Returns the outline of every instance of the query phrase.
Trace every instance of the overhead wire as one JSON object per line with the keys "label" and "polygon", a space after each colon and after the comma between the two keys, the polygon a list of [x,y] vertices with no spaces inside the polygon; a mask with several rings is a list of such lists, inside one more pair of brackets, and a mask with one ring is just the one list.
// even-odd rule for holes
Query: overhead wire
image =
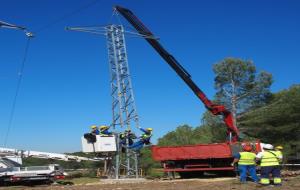
{"label": "overhead wire", "polygon": [[47,24],[41,27],[34,32],[37,33],[38,33],[45,30],[62,21],[76,14],[77,14],[82,11],[98,3],[101,0],[93,0],[88,3],[78,8],[73,11],[62,16]]}
{"label": "overhead wire", "polygon": [[113,9],[113,11],[107,23],[108,23],[109,26],[112,22],[112,20],[115,14],[117,14],[116,11],[116,9]]}
{"label": "overhead wire", "polygon": [[[27,39],[24,53],[20,68],[18,75],[18,79],[16,89],[15,96],[14,94],[12,106],[9,117],[7,129],[5,134],[4,143],[4,147],[8,146],[7,145],[9,134],[11,130],[14,117],[16,108],[17,99],[19,95],[21,85],[23,78],[23,74],[25,66],[25,63],[28,56],[28,52],[30,44],[31,38],[33,37],[33,33],[26,31],[28,30],[24,30],[27,37]],[[34,32],[35,34],[45,30],[62,21],[96,4],[101,0],[93,0],[87,4],[84,5],[69,13],[64,15],[53,21],[41,27]]]}
{"label": "overhead wire", "polygon": [[4,148],[5,146],[6,148],[9,135],[12,125],[13,119],[15,114],[15,110],[17,101],[17,98],[19,94],[22,81],[23,77],[23,74],[27,57],[28,57],[28,52],[30,44],[31,38],[32,37],[28,37],[27,39],[25,48],[23,58],[21,64],[20,69],[18,73],[18,78],[17,85],[15,93],[13,100],[11,111],[9,116],[9,120],[5,136],[4,143]]}

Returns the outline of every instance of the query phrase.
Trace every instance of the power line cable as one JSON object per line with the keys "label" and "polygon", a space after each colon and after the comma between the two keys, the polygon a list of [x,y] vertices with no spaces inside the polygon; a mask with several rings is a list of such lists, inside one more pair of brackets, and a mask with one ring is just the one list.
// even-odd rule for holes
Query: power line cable
{"label": "power line cable", "polygon": [[98,3],[101,0],[93,0],[91,1],[87,4],[80,7],[71,12],[64,15],[51,22],[50,23],[45,25],[41,27],[37,30],[34,32],[37,33],[43,31],[64,20],[76,14],[77,14],[85,9],[86,9]]}
{"label": "power line cable", "polygon": [[21,83],[23,78],[23,74],[25,66],[25,64],[27,57],[30,44],[31,38],[32,37],[28,37],[27,40],[25,49],[23,58],[21,64],[20,69],[18,74],[18,78],[16,90],[12,105],[12,108],[10,113],[8,125],[4,141],[4,147],[6,147],[8,139],[12,124],[15,112],[16,105],[17,99],[20,89]]}
{"label": "power line cable", "polygon": [[[25,32],[28,37],[26,44],[25,50],[19,73],[17,74],[19,75],[16,90],[15,95],[13,99],[12,108],[9,116],[9,120],[7,130],[5,135],[4,144],[4,148],[5,146],[6,148],[8,139],[15,113],[16,105],[17,101],[17,97],[18,97],[23,77],[23,72],[25,67],[25,63],[27,58],[30,42],[30,41],[33,36],[33,34],[32,33],[25,30]],[[35,34],[45,30],[62,21],[92,6],[99,2],[101,0],[94,0],[92,1],[91,1],[87,4],[82,6],[75,10],[67,14],[66,14],[59,18],[41,27],[37,30],[36,29]]]}

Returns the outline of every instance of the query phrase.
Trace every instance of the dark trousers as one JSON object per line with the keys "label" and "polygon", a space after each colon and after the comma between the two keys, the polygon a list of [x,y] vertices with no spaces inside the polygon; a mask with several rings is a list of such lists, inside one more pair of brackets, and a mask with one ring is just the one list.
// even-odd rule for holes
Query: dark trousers
{"label": "dark trousers", "polygon": [[83,135],[85,136],[84,137],[88,142],[89,143],[95,143],[96,141],[96,135],[95,135],[91,133],[87,133]]}
{"label": "dark trousers", "polygon": [[275,178],[279,178],[281,177],[280,172],[280,167],[278,166],[264,166],[262,167],[261,168],[261,178],[269,178],[269,175],[272,174],[272,177]]}
{"label": "dark trousers", "polygon": [[128,147],[129,149],[133,149],[137,151],[143,148],[144,144],[144,141],[140,140],[136,142],[129,146]]}
{"label": "dark trousers", "polygon": [[280,166],[262,166],[261,169],[261,184],[266,185],[270,184],[270,179],[269,181],[270,175],[271,173],[272,175],[274,184],[277,185],[281,185],[282,179],[281,181],[280,174]]}

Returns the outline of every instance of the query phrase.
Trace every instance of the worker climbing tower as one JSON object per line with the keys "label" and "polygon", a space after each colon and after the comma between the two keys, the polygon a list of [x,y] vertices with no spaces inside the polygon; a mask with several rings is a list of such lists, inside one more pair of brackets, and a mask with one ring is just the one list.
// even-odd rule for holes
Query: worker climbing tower
{"label": "worker climbing tower", "polygon": [[[132,135],[131,130],[139,128],[138,114],[137,113],[132,86],[129,69],[126,48],[124,26],[111,24],[103,27],[68,27],[67,30],[85,32],[102,35],[105,35],[107,39],[108,59],[109,59],[111,91],[112,103],[112,126],[117,136],[117,149],[116,153],[113,157],[113,162],[110,162],[110,167],[108,166],[107,174],[112,177],[113,176],[117,179],[122,176],[127,178],[132,177],[139,178],[138,165],[138,158],[137,153],[127,148],[130,144]],[[129,35],[142,36],[133,32],[129,32]]]}
{"label": "worker climbing tower", "polygon": [[[108,55],[111,75],[111,85],[112,107],[112,124],[114,128],[120,127],[121,129],[125,129],[127,132],[130,131],[133,126],[138,128],[139,126],[138,118],[131,81],[128,63],[125,41],[124,30],[122,25],[109,25],[106,27]],[[138,159],[136,153],[130,150],[131,149],[127,149],[125,154],[120,153],[123,147],[119,147],[119,153],[116,157],[116,177],[120,171],[126,171],[126,176],[131,177],[133,176],[138,177]],[[125,146],[129,146],[129,138],[123,139],[126,141]],[[120,146],[125,145],[120,143],[119,142]]]}

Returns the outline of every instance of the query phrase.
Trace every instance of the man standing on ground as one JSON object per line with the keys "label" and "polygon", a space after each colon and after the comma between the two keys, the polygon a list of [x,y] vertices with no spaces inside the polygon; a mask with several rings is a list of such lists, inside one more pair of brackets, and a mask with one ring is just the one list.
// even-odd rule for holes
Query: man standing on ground
{"label": "man standing on ground", "polygon": [[280,144],[279,146],[276,146],[275,149],[277,155],[281,157],[281,163],[283,159],[283,155],[282,152],[283,148]]}
{"label": "man standing on ground", "polygon": [[279,186],[281,185],[282,179],[281,181],[280,168],[279,163],[280,163],[282,159],[282,154],[281,156],[278,152],[274,151],[274,147],[270,144],[264,144],[263,146],[264,152],[261,152],[257,154],[256,159],[259,160],[260,160],[261,172],[261,178],[260,183],[263,185],[268,185],[270,184],[270,180],[269,178],[271,173],[274,180],[274,185]]}
{"label": "man standing on ground", "polygon": [[238,163],[238,167],[240,176],[240,181],[241,183],[245,183],[247,179],[247,173],[248,171],[252,179],[255,183],[258,183],[258,178],[256,174],[256,164],[255,162],[256,154],[252,152],[252,146],[250,145],[246,145],[244,146],[243,147],[243,151],[235,155],[234,156],[234,160],[232,164],[233,165],[236,163]]}

